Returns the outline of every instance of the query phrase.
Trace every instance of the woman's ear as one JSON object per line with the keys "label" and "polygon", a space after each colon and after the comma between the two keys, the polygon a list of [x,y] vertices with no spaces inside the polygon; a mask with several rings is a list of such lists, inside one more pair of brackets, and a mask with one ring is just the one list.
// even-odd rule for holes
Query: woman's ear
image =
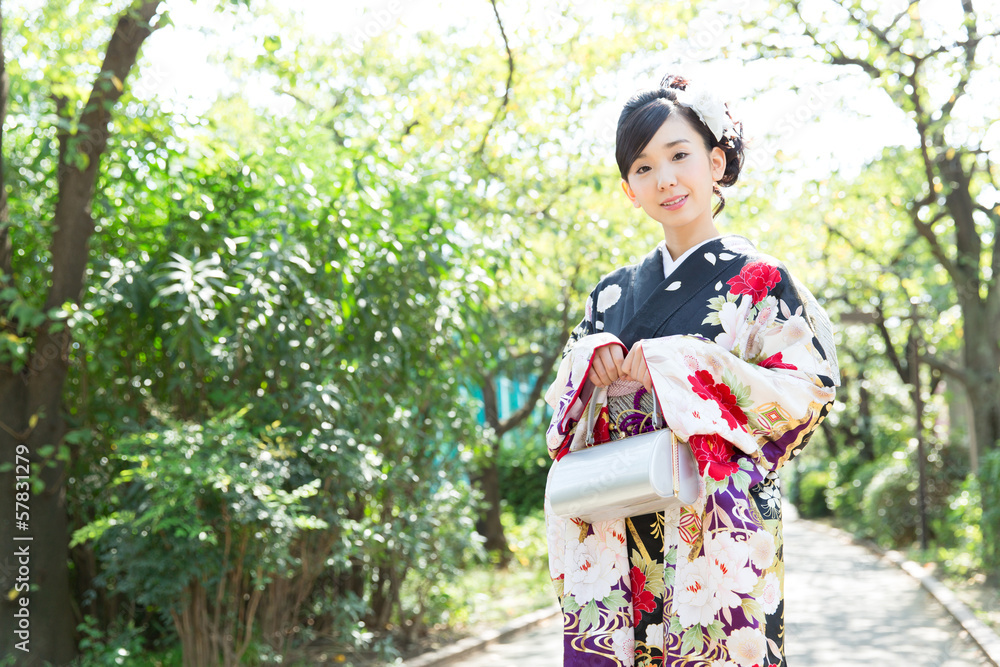
{"label": "woman's ear", "polygon": [[725,173],[726,163],[726,158],[724,150],[717,146],[712,148],[711,155],[710,155],[712,167],[712,175],[713,181],[719,181]]}
{"label": "woman's ear", "polygon": [[636,200],[636,196],[635,194],[626,180],[622,178],[621,183],[622,188],[626,195],[633,204],[634,208],[638,208],[642,205]]}

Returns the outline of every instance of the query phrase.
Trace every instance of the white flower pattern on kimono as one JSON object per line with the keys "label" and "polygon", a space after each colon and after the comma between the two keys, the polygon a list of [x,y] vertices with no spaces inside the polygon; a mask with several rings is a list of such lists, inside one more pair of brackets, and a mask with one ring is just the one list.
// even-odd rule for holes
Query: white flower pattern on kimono
{"label": "white flower pattern on kimono", "polygon": [[772,534],[765,530],[758,530],[752,534],[748,541],[750,552],[750,560],[755,567],[762,570],[771,566],[776,554],[776,547],[774,538]]}
{"label": "white flower pattern on kimono", "polygon": [[677,566],[678,584],[675,588],[675,603],[681,625],[686,628],[696,624],[707,626],[711,624],[720,608],[715,593],[707,557],[701,556],[691,561],[681,561]]}
{"label": "white flower pattern on kimono", "polygon": [[781,600],[781,587],[780,582],[776,574],[772,572],[768,572],[764,578],[763,590],[758,599],[765,614],[774,614]]}
{"label": "white flower pattern on kimono", "polygon": [[649,646],[658,648],[662,651],[665,646],[665,627],[663,623],[653,624],[646,627],[646,644]]}
{"label": "white flower pattern on kimono", "polygon": [[748,314],[752,304],[752,298],[745,294],[738,304],[734,302],[727,302],[723,304],[719,313],[720,322],[724,331],[716,337],[715,342],[728,350],[733,351],[740,339],[744,337],[744,329],[749,328]]}
{"label": "white flower pattern on kimono", "polygon": [[598,296],[597,301],[597,311],[602,313],[619,301],[622,291],[620,286],[615,283],[604,288]]}
{"label": "white flower pattern on kimono", "polygon": [[621,577],[627,574],[630,568],[626,544],[626,537],[624,531],[624,520],[607,521],[595,531],[594,537],[596,537],[599,548],[603,550],[602,558],[610,558],[613,563],[617,576]]}
{"label": "white flower pattern on kimono", "polygon": [[566,594],[571,594],[581,607],[593,600],[601,601],[610,594],[612,587],[619,579],[615,566],[615,558],[596,535],[590,535],[581,543],[570,545],[569,569],[565,576],[564,590]]}
{"label": "white flower pattern on kimono", "polygon": [[634,631],[632,627],[616,629],[612,634],[612,642],[616,656],[622,663],[628,667],[633,667],[635,658],[635,648]]}
{"label": "white flower pattern on kimono", "polygon": [[765,658],[766,652],[766,637],[758,628],[744,627],[733,631],[726,640],[725,644],[730,657],[741,667],[750,667],[759,666]]}
{"label": "white flower pattern on kimono", "polygon": [[758,578],[748,564],[750,549],[746,542],[737,541],[728,533],[723,533],[706,545],[705,551],[708,555],[713,586],[719,607],[738,607],[743,603],[740,594],[750,593]]}
{"label": "white flower pattern on kimono", "polygon": [[791,346],[808,339],[812,337],[812,332],[803,316],[794,315],[781,324],[781,334],[782,342],[787,346]]}
{"label": "white flower pattern on kimono", "polygon": [[765,485],[761,488],[758,496],[765,505],[767,510],[766,514],[769,516],[774,516],[780,508],[781,498],[780,488],[776,482],[771,484]]}

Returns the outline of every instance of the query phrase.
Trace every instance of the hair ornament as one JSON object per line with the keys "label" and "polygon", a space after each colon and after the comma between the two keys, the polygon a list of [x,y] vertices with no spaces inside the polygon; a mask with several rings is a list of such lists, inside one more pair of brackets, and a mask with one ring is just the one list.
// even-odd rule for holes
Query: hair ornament
{"label": "hair ornament", "polygon": [[692,109],[705,124],[715,137],[718,142],[733,126],[727,114],[725,102],[708,89],[700,86],[688,84],[684,90],[675,89],[677,102]]}

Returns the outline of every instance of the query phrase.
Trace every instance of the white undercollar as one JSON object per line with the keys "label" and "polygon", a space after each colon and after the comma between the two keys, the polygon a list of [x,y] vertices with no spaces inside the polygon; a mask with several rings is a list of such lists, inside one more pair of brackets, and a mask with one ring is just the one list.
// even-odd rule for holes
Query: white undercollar
{"label": "white undercollar", "polygon": [[664,280],[690,255],[696,250],[707,243],[714,240],[721,238],[721,235],[717,235],[702,242],[690,248],[675,260],[671,256],[665,245],[665,241],[660,241],[657,247],[660,247],[663,260]]}

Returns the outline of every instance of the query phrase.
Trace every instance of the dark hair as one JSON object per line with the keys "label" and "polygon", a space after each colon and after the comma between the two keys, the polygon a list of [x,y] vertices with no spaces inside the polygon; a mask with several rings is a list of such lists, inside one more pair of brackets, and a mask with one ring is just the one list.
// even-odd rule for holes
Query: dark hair
{"label": "dark hair", "polygon": [[660,82],[660,87],[637,92],[626,103],[619,118],[616,136],[616,158],[622,179],[627,180],[628,172],[635,160],[671,113],[675,111],[687,120],[702,136],[707,152],[718,146],[725,152],[726,166],[723,176],[713,188],[713,192],[719,196],[720,202],[713,211],[713,217],[723,210],[725,201],[719,186],[730,186],[736,182],[744,162],[744,143],[742,137],[742,123],[734,119],[726,108],[733,127],[720,140],[716,140],[714,135],[693,109],[677,102],[676,91],[685,89],[690,84],[688,80],[680,76],[667,74]]}

